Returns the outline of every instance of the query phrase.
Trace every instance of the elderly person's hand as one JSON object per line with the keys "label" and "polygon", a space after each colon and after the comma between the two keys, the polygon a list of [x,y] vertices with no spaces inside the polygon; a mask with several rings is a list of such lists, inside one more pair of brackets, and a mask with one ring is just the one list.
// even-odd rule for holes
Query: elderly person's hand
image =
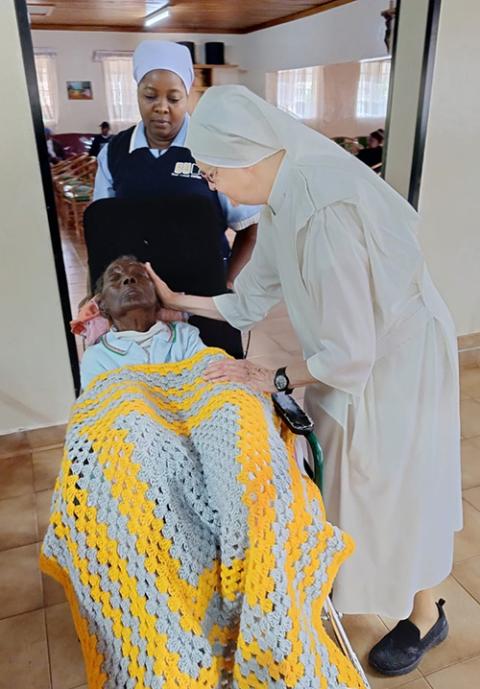
{"label": "elderly person's hand", "polygon": [[274,380],[275,371],[256,365],[247,360],[236,360],[224,359],[226,360],[217,361],[208,366],[203,377],[210,382],[235,382],[244,384],[257,391],[271,393],[276,391]]}

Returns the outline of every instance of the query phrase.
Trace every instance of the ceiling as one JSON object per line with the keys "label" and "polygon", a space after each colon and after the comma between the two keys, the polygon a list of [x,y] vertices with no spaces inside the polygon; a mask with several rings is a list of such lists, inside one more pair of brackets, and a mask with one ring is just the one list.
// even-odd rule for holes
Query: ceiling
{"label": "ceiling", "polygon": [[157,10],[161,3],[153,0],[27,0],[28,9],[47,8],[48,15],[31,14],[31,28],[36,29],[63,30],[146,31],[150,33],[163,32],[246,33],[303,17],[346,4],[356,0],[326,0],[314,2],[299,0],[170,0],[170,17],[149,29],[143,27],[145,16]]}

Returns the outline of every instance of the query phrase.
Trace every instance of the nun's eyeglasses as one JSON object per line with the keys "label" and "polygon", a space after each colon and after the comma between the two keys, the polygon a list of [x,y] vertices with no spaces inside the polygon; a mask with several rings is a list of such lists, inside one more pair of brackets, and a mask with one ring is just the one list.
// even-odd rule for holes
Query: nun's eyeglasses
{"label": "nun's eyeglasses", "polygon": [[217,174],[217,168],[213,168],[207,171],[203,170],[199,170],[199,173],[202,178],[203,179],[208,183],[214,185]]}

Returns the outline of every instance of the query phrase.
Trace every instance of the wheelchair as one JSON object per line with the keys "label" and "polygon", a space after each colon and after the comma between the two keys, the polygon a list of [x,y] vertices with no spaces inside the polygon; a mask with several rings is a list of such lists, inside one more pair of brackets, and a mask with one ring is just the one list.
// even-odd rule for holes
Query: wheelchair
{"label": "wheelchair", "polygon": [[[207,199],[193,195],[180,198],[170,197],[140,200],[120,199],[102,199],[91,204],[84,214],[84,228],[87,251],[90,285],[94,286],[110,262],[123,255],[132,255],[142,262],[149,261],[154,269],[175,291],[204,296],[213,296],[227,292],[225,262],[223,252],[223,239],[215,209]],[[322,493],[323,457],[321,446],[315,434],[313,423],[289,394],[277,393],[272,396],[275,410],[294,434],[304,436],[311,450],[312,464],[304,459],[305,471]],[[226,323],[193,316],[189,321],[199,328],[202,339],[206,345],[221,348],[235,358],[244,358],[240,332]],[[368,689],[370,685],[331,599],[327,598],[324,607],[324,616],[330,625],[338,646],[354,666]]]}

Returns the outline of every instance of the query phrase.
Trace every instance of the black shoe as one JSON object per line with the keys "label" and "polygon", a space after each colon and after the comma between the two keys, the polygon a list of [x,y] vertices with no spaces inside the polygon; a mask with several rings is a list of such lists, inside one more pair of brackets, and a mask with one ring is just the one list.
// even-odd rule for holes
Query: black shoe
{"label": "black shoe", "polygon": [[445,640],[448,634],[448,623],[443,608],[445,601],[441,599],[436,603],[439,615],[437,621],[422,639],[420,636],[420,632],[416,625],[407,619],[399,622],[396,627],[380,640],[371,650],[369,656],[369,664],[382,675],[393,676],[406,674],[412,671],[417,667],[425,653]]}

